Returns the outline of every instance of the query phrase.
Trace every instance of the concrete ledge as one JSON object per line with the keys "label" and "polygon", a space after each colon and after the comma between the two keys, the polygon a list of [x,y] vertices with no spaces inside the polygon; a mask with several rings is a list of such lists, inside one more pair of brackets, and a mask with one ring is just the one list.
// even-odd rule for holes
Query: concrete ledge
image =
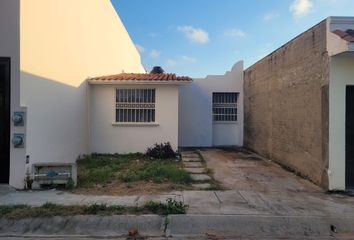
{"label": "concrete ledge", "polygon": [[[327,237],[344,234],[354,236],[354,218],[334,218],[303,216],[269,216],[247,215],[171,215],[168,217],[170,223],[166,231],[166,235],[175,237],[190,236],[204,236],[208,233],[213,235],[226,237],[231,236],[235,237],[282,238],[293,237],[294,239],[312,237]],[[331,231],[331,225],[336,226],[337,234]]]}
{"label": "concrete ledge", "polygon": [[[187,237],[204,237],[208,234],[218,237],[222,237],[232,239],[238,238],[257,239],[329,239],[333,238],[340,239],[354,239],[354,217],[335,217],[337,218],[305,216],[275,216],[253,215],[170,215],[166,222],[164,217],[153,215],[147,215],[137,216],[131,215],[123,216],[85,216],[63,217],[25,219],[16,221],[0,219],[0,238],[23,237],[36,239],[45,237],[49,238],[69,236],[89,238],[101,237],[114,238],[125,237],[133,226],[137,226],[140,235],[146,237],[155,237],[159,238],[172,236],[175,239],[184,239]],[[164,232],[164,222],[168,223],[166,232]],[[336,232],[331,230],[331,226],[335,227]]]}
{"label": "concrete ledge", "polygon": [[129,215],[123,215],[119,216],[83,216],[63,217],[41,218],[25,219],[14,221],[10,220],[0,219],[0,237],[11,236],[36,236],[45,235],[58,236],[62,235],[93,236],[123,236],[128,235],[129,230],[135,225],[138,229],[139,234],[146,236],[164,236],[164,217],[156,215],[143,215],[139,216]]}

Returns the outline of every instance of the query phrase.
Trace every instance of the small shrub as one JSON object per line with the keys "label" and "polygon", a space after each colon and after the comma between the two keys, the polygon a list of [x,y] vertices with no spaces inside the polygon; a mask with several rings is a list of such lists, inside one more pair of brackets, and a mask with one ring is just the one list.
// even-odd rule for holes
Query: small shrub
{"label": "small shrub", "polygon": [[144,206],[145,210],[146,208],[147,210],[160,215],[179,214],[184,214],[186,213],[189,206],[180,201],[177,201],[171,198],[166,199],[166,203],[154,202],[151,201],[146,203]]}
{"label": "small shrub", "polygon": [[47,202],[41,206],[43,207],[41,208],[48,209],[56,209],[60,207],[61,206],[53,203]]}
{"label": "small shrub", "polygon": [[166,143],[156,144],[152,147],[147,149],[146,153],[146,157],[147,156],[154,159],[169,159],[174,158],[176,157],[176,153],[172,148],[169,142]]}
{"label": "small shrub", "polygon": [[84,207],[84,212],[87,214],[91,214],[95,215],[99,213],[99,212],[103,212],[107,210],[107,208],[108,208],[106,204],[95,204],[97,203],[87,206]]}
{"label": "small shrub", "polygon": [[0,218],[7,214],[8,214],[18,209],[22,210],[23,209],[29,208],[29,206],[25,205],[1,205],[0,208]]}
{"label": "small shrub", "polygon": [[73,190],[75,188],[75,184],[72,178],[69,178],[65,186],[65,189],[68,190]]}

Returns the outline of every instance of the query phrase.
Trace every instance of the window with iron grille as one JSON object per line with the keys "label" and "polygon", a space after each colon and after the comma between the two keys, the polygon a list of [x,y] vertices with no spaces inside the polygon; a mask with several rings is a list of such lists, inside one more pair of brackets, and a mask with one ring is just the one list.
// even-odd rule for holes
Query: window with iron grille
{"label": "window with iron grille", "polygon": [[237,104],[238,94],[240,93],[234,92],[214,92],[212,102],[213,100],[213,121],[216,122],[236,122],[237,120]]}
{"label": "window with iron grille", "polygon": [[116,89],[116,122],[138,123],[141,122],[155,122],[155,89]]}

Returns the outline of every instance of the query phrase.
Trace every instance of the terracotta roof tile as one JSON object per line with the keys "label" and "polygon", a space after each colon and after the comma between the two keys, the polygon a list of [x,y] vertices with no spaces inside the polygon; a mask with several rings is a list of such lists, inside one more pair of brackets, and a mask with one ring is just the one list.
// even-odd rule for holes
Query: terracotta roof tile
{"label": "terracotta roof tile", "polygon": [[349,29],[345,31],[344,31],[337,29],[338,30],[334,30],[333,33],[337,35],[342,38],[342,39],[347,41],[350,42],[354,42],[354,30],[350,29]]}
{"label": "terracotta roof tile", "polygon": [[186,76],[176,76],[176,74],[170,73],[153,74],[129,73],[122,73],[120,74],[112,75],[96,77],[91,78],[88,80],[107,81],[191,81],[192,79]]}

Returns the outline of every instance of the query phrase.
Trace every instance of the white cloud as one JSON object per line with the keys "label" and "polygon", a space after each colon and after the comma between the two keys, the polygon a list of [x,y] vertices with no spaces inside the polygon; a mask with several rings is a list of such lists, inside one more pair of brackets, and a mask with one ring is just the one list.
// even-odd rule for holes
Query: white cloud
{"label": "white cloud", "polygon": [[144,53],[145,52],[145,48],[142,46],[138,44],[135,44],[136,47],[139,53]]}
{"label": "white cloud", "polygon": [[182,65],[187,63],[190,64],[198,62],[196,58],[184,55],[183,56],[177,57],[173,59],[172,58],[167,60],[166,63],[167,66],[172,67],[176,66],[177,65]]}
{"label": "white cloud", "polygon": [[191,57],[187,56],[182,56],[182,58],[181,56],[182,60],[188,62],[193,63],[197,62],[196,58]]}
{"label": "white cloud", "polygon": [[180,26],[176,29],[180,32],[184,33],[185,35],[190,41],[201,44],[205,44],[205,43],[209,42],[209,33],[204,30],[199,28],[195,28],[191,26]]}
{"label": "white cloud", "polygon": [[270,13],[266,13],[263,17],[263,20],[268,22],[269,21],[273,20],[279,17],[279,13],[273,12],[268,12]]}
{"label": "white cloud", "polygon": [[154,58],[158,58],[160,56],[161,52],[155,49],[152,49],[150,52],[150,57]]}
{"label": "white cloud", "polygon": [[177,64],[177,62],[176,61],[172,59],[168,59],[166,62],[166,65],[170,67],[178,65]]}
{"label": "white cloud", "polygon": [[230,37],[246,37],[246,33],[243,31],[239,29],[233,28],[231,29],[229,29],[224,32],[224,35]]}
{"label": "white cloud", "polygon": [[294,0],[289,9],[293,14],[296,17],[300,17],[305,15],[309,13],[311,10],[313,6],[313,4],[312,0]]}

